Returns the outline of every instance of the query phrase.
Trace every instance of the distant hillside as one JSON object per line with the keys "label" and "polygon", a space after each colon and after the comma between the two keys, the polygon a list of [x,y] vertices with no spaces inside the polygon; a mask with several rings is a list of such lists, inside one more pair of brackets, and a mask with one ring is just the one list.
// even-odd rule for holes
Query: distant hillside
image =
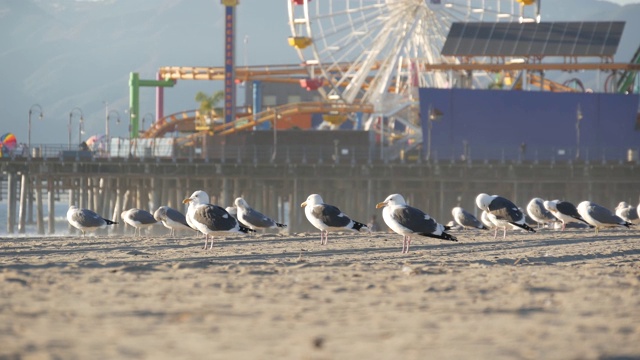
{"label": "distant hillside", "polygon": [[[21,142],[26,142],[28,109],[36,102],[44,108],[45,118],[43,122],[34,119],[32,142],[66,144],[68,135],[67,125],[70,110],[77,106],[83,110],[88,134],[104,133],[105,101],[120,112],[122,125],[110,124],[112,135],[125,135],[127,130],[128,80],[130,71],[139,72],[143,78],[152,78],[160,66],[216,66],[222,64],[223,9],[218,0],[137,0],[133,1],[111,0],[0,0],[0,60],[3,75],[0,87],[0,134],[12,130]],[[298,57],[285,41],[289,34],[285,1],[244,0],[239,8],[237,64],[243,64],[243,34],[250,34],[248,64],[298,63]],[[628,61],[640,42],[640,5],[619,6],[608,2],[592,0],[543,1],[543,21],[575,20],[624,20],[628,22],[616,61]],[[219,83],[183,81],[174,89],[168,89],[165,107],[167,113],[195,108],[194,94],[200,90],[211,93],[221,88]],[[154,113],[155,94],[151,88],[141,91],[141,114]],[[77,139],[77,120],[73,117],[73,139]]]}

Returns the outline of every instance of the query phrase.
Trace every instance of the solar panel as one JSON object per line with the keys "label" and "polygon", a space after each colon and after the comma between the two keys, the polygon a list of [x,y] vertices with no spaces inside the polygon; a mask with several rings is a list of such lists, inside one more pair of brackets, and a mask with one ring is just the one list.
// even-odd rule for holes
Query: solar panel
{"label": "solar panel", "polygon": [[445,56],[509,56],[513,57],[544,56],[613,56],[617,50],[625,23],[620,21],[617,22],[557,22],[535,23],[507,23],[459,22],[453,23],[441,52]]}

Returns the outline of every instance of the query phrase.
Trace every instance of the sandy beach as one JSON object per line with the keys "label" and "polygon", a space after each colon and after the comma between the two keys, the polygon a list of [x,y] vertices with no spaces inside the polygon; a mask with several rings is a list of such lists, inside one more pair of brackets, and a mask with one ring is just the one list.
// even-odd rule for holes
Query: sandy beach
{"label": "sandy beach", "polygon": [[0,239],[0,359],[181,359],[200,358],[223,359],[425,359],[636,359],[640,354],[640,230],[602,230],[600,234],[574,229],[563,232],[543,230],[535,234],[510,232],[506,240],[484,231],[455,231],[460,243],[415,237],[409,254],[401,254],[401,236],[392,233],[330,234],[328,246],[320,246],[318,232],[287,235],[273,234],[217,237],[213,250],[202,250],[203,240],[191,234],[174,238],[156,235],[139,238],[129,236],[96,236],[17,237]]}

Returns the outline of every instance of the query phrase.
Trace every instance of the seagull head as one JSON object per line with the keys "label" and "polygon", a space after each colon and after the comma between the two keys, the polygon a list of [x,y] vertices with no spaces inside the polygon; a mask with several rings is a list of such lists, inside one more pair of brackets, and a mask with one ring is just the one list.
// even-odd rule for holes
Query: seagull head
{"label": "seagull head", "polygon": [[452,214],[455,218],[457,215],[457,214],[461,214],[463,210],[461,207],[454,207],[452,210]]}
{"label": "seagull head", "polygon": [[615,209],[616,210],[621,209],[625,209],[625,208],[629,207],[628,203],[627,203],[623,201],[624,202],[620,202]]}
{"label": "seagull head", "polygon": [[[224,209],[228,212],[228,213],[235,217],[237,214],[237,208],[234,206],[229,206]],[[236,200],[237,202],[237,199]]]}
{"label": "seagull head", "polygon": [[239,197],[234,200],[235,207],[245,209],[249,207],[248,203],[241,197]]}
{"label": "seagull head", "polygon": [[312,206],[323,203],[323,200],[320,195],[316,194],[312,194],[308,196],[307,200],[302,203],[301,206],[302,207],[308,206]]}
{"label": "seagull head", "polygon": [[183,200],[183,204],[191,203],[195,205],[204,204],[208,204],[209,202],[209,197],[207,193],[201,190],[198,190],[193,193],[190,197]]}
{"label": "seagull head", "polygon": [[384,201],[377,204],[376,207],[377,209],[380,208],[387,206],[402,205],[407,205],[403,196],[399,194],[390,194]]}
{"label": "seagull head", "polygon": [[488,211],[489,210],[489,206],[490,204],[496,196],[491,196],[485,193],[482,193],[476,196],[476,205],[482,210]]}
{"label": "seagull head", "polygon": [[543,207],[549,211],[557,211],[557,203],[555,200],[551,201],[546,200],[546,201],[543,202]]}
{"label": "seagull head", "polygon": [[153,215],[155,220],[158,221],[162,221],[166,219],[167,215],[167,209],[169,209],[165,206],[161,206],[155,211]]}

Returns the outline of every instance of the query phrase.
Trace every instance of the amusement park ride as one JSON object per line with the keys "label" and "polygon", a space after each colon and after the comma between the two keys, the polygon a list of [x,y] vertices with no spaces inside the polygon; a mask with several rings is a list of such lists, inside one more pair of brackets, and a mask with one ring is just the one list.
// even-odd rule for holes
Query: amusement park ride
{"label": "amusement park ride", "polygon": [[[599,56],[598,62],[579,63],[577,57],[565,57],[563,62],[543,62],[541,57],[514,58],[479,56],[468,57],[443,55],[442,50],[452,25],[457,22],[510,23],[540,23],[540,0],[287,0],[291,35],[288,40],[301,60],[301,64],[235,67],[234,27],[236,0],[220,0],[225,7],[225,64],[221,67],[161,67],[155,80],[141,80],[133,72],[131,80],[132,137],[156,138],[177,130],[191,138],[206,134],[218,136],[252,129],[286,115],[320,113],[326,123],[335,128],[349,120],[361,125],[360,129],[375,131],[393,139],[412,139],[419,143],[422,139],[418,101],[418,87],[445,88],[459,87],[482,89],[491,88],[499,76],[502,88],[523,89],[534,86],[547,91],[585,91],[577,78],[562,85],[544,78],[545,71],[554,70],[566,71],[587,70],[610,72],[605,91],[624,91],[632,85],[640,65],[640,52],[636,52],[630,63],[614,63],[612,56]],[[223,119],[212,119],[212,114],[200,114],[194,110],[163,116],[163,88],[172,86],[178,80],[225,81],[225,114]],[[235,82],[263,82],[296,83],[309,91],[318,91],[323,102],[287,104],[264,110],[254,102],[253,111],[235,115]],[[137,133],[138,95],[140,86],[156,87],[157,122],[144,132]],[[400,130],[382,129],[385,119],[389,123],[400,123]],[[360,124],[355,118],[366,119]]]}

